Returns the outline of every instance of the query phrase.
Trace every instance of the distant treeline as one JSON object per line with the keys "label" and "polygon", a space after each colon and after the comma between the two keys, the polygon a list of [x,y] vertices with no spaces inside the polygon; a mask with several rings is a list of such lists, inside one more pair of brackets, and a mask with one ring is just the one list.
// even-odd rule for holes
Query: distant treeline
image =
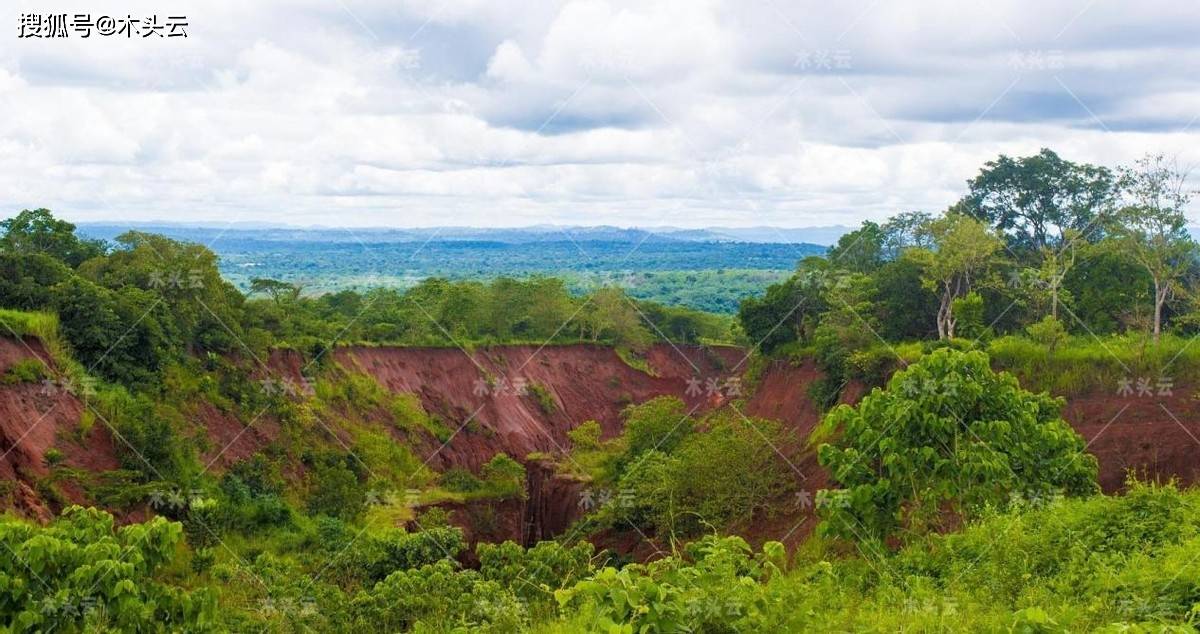
{"label": "distant treeline", "polygon": [[337,342],[367,342],[403,345],[465,346],[494,343],[601,342],[637,350],[657,339],[685,342],[730,339],[730,318],[633,299],[616,286],[602,286],[582,295],[572,294],[561,279],[542,277],[522,279],[500,277],[488,282],[427,279],[406,290],[379,288],[363,291],[344,290],[315,297],[304,296],[298,285],[267,278],[254,278],[247,295],[221,276],[215,254],[206,247],[153,234],[128,231],[111,243],[78,237],[72,224],[56,219],[47,209],[26,210],[0,224],[0,308],[56,313],[60,331],[77,359],[90,371],[106,379],[128,384],[152,382],[163,368],[184,355],[210,352],[259,355],[272,346],[293,346],[315,355]]}

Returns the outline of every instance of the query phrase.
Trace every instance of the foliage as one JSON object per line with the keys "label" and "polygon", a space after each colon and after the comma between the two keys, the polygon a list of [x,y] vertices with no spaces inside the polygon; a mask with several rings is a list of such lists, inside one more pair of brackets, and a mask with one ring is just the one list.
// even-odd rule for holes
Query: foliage
{"label": "foliage", "polygon": [[9,518],[0,519],[0,540],[9,556],[0,559],[0,612],[6,625],[16,631],[215,631],[216,597],[211,589],[189,590],[162,580],[163,571],[176,561],[183,534],[180,524],[157,518],[144,523],[115,528],[112,516],[101,511],[70,506],[52,523],[45,527]]}
{"label": "foliage", "polygon": [[525,620],[525,611],[515,597],[498,582],[484,579],[477,571],[458,571],[454,565],[445,560],[418,569],[396,571],[367,591],[361,591],[354,598],[350,608],[355,615],[353,630],[362,631],[409,631],[414,630],[446,632],[454,630],[492,632],[510,632],[519,629]]}
{"label": "foliage", "polygon": [[525,493],[526,473],[525,467],[507,455],[501,452],[494,455],[481,469],[481,475],[484,482],[494,494],[504,497],[524,497]]}
{"label": "foliage", "polygon": [[0,252],[17,254],[23,256],[34,254],[44,254],[62,262],[71,268],[77,267],[86,260],[104,254],[105,246],[102,241],[81,239],[75,235],[75,226],[68,222],[56,219],[48,209],[40,208],[32,210],[25,209],[15,216],[0,222],[0,229],[4,234],[0,239]]}
{"label": "foliage", "polygon": [[37,358],[27,358],[16,361],[8,367],[0,377],[0,384],[38,383],[45,379],[47,375],[47,367],[45,362]]}
{"label": "foliage", "polygon": [[1086,164],[1079,164],[1063,159],[1050,149],[1042,149],[1038,154],[1027,157],[1013,158],[1004,155],[986,163],[977,176],[968,182],[969,191],[958,206],[962,211],[995,225],[1007,238],[1011,248],[1018,253],[1036,254],[1043,248],[1061,246],[1066,231],[1072,229],[1086,233],[1094,219],[1113,195],[1114,177],[1107,168]]}
{"label": "foliage", "polygon": [[1059,492],[1078,496],[1096,491],[1097,460],[1085,452],[1083,439],[1059,417],[1061,401],[1022,390],[1010,374],[992,372],[987,355],[944,348],[927,355],[922,361],[894,374],[885,390],[875,389],[857,407],[839,406],[822,423],[838,437],[819,448],[819,460],[841,488],[822,492],[827,510],[825,528],[830,534],[863,540],[881,539],[902,531],[919,534],[980,513],[985,507],[1006,505],[1012,496],[1043,497]]}
{"label": "foliage", "polygon": [[535,382],[530,382],[527,386],[527,390],[534,398],[544,414],[550,415],[558,410],[558,403],[554,396],[545,385]]}
{"label": "foliage", "polygon": [[1188,174],[1160,154],[1143,157],[1133,167],[1122,170],[1120,182],[1128,202],[1113,214],[1109,229],[1113,235],[1113,245],[1124,252],[1145,270],[1153,285],[1153,333],[1156,340],[1161,334],[1164,305],[1177,294],[1182,276],[1195,266],[1198,249],[1187,231],[1184,211],[1191,199],[1191,192],[1187,187]]}
{"label": "foliage", "polygon": [[571,546],[549,541],[541,542],[527,549],[510,540],[499,544],[479,543],[475,549],[479,560],[479,571],[484,579],[495,581],[512,590],[516,596],[528,605],[541,607],[540,612],[550,613],[555,592],[571,586],[591,573],[591,560],[595,548],[588,542],[581,542]]}
{"label": "foliage", "polygon": [[765,613],[772,608],[780,609],[759,584],[781,571],[777,563],[782,559],[782,545],[770,542],[764,546],[763,556],[755,557],[744,540],[738,537],[707,537],[689,546],[685,557],[670,557],[645,565],[632,565],[621,568],[606,567],[570,588],[555,592],[563,613],[572,614],[571,623],[605,631],[644,632],[709,631],[770,631]]}
{"label": "foliage", "polygon": [[600,439],[602,431],[599,423],[594,420],[589,420],[580,424],[566,434],[571,442],[574,449],[586,450],[599,448],[600,443]]}
{"label": "foliage", "polygon": [[331,453],[318,454],[307,458],[311,471],[309,478],[310,486],[307,503],[309,513],[324,515],[345,520],[352,520],[360,518],[365,510],[367,499],[367,489],[361,465],[354,456]]}

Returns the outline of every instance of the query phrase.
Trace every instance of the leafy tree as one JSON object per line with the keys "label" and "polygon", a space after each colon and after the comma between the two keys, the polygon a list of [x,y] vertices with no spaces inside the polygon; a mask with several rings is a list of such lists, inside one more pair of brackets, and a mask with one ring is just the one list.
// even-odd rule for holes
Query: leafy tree
{"label": "leafy tree", "polygon": [[512,541],[506,541],[500,544],[479,543],[476,547],[480,565],[479,572],[484,579],[495,581],[510,589],[521,599],[532,605],[539,604],[548,605],[553,602],[554,592],[569,587],[592,572],[591,558],[595,550],[591,543],[585,541],[569,546],[553,541],[543,541],[528,549],[524,548]]}
{"label": "leafy tree", "polygon": [[919,262],[903,257],[885,264],[873,275],[875,289],[872,311],[878,323],[880,336],[891,341],[921,339],[936,335],[935,323],[931,317],[937,314],[939,297],[922,282],[923,267]]}
{"label": "leafy tree", "polygon": [[264,294],[270,297],[276,304],[280,304],[296,300],[300,295],[301,287],[295,284],[267,278],[252,278],[250,286],[250,294]]}
{"label": "leafy tree", "polygon": [[1123,323],[1130,321],[1131,311],[1136,311],[1138,306],[1152,306],[1152,282],[1145,269],[1121,250],[1111,248],[1108,238],[1103,243],[1096,245],[1069,270],[1063,282],[1063,287],[1070,296],[1072,313],[1093,333],[1102,334],[1118,331]]}
{"label": "leafy tree", "polygon": [[936,321],[939,339],[954,338],[956,320],[953,310],[953,300],[969,293],[1001,246],[1001,242],[986,225],[970,217],[955,213],[949,213],[931,224],[929,229],[936,251],[918,248],[910,249],[905,255],[922,267],[925,286],[939,293],[939,304]]}
{"label": "leafy tree", "polygon": [[72,276],[71,270],[58,260],[42,253],[17,253],[2,251],[0,255],[0,306],[24,310],[36,310],[48,307],[53,300],[50,288]]}
{"label": "leafy tree", "polygon": [[73,268],[89,259],[104,254],[105,248],[103,241],[80,239],[75,233],[75,224],[56,219],[48,209],[40,208],[32,210],[24,210],[14,217],[0,221],[0,229],[5,233],[0,239],[0,252],[4,252],[28,255],[35,254],[43,254],[54,258]]}
{"label": "leafy tree", "polygon": [[679,398],[672,396],[661,396],[637,405],[631,405],[622,412],[625,422],[624,434],[627,444],[627,455],[631,458],[635,458],[645,452],[652,450],[670,452],[688,435],[693,431],[694,423],[688,414],[685,404]]}
{"label": "leafy tree", "polygon": [[183,539],[182,525],[160,518],[116,528],[112,516],[100,510],[69,507],[47,527],[12,518],[0,518],[0,540],[7,556],[0,558],[0,619],[10,631],[137,631],[216,631],[216,599],[211,589],[191,590],[162,581],[163,573],[176,565]]}
{"label": "leafy tree", "polygon": [[244,296],[222,277],[217,265],[217,256],[209,249],[201,245],[176,241],[160,235],[131,231],[117,237],[117,247],[108,257],[92,259],[79,268],[80,275],[110,290],[131,287],[142,290],[161,300],[161,306],[167,313],[172,332],[178,335],[173,344],[179,350],[241,351],[246,336],[242,329]]}
{"label": "leafy tree", "polygon": [[984,301],[981,295],[974,291],[953,300],[952,311],[955,317],[955,328],[957,333],[965,337],[976,339],[985,337],[987,328],[984,319]]}
{"label": "leafy tree", "polygon": [[843,235],[829,251],[827,256],[834,267],[860,273],[871,273],[884,263],[884,243],[886,236],[879,224],[869,221],[864,221],[860,228]]}
{"label": "leafy tree", "polygon": [[[673,533],[690,536],[714,528],[723,529],[738,521],[748,521],[755,513],[764,511],[794,490],[797,483],[796,475],[785,454],[792,446],[779,423],[765,419],[745,417],[736,412],[724,411],[704,418],[705,432],[688,435],[673,454],[668,470],[670,484],[669,495],[674,504],[676,514],[671,527]],[[653,504],[666,504],[668,500],[656,499]]]}
{"label": "leafy tree", "polygon": [[1153,314],[1152,329],[1154,340],[1159,341],[1162,325],[1164,304],[1175,296],[1184,273],[1194,266],[1197,252],[1196,245],[1187,232],[1183,210],[1190,201],[1191,193],[1186,187],[1187,174],[1162,155],[1149,155],[1139,160],[1134,166],[1121,169],[1120,185],[1129,203],[1115,212],[1109,227],[1117,247],[1144,268],[1153,285]]}
{"label": "leafy tree", "polygon": [[1065,160],[1049,149],[1042,149],[1038,154],[1014,159],[1005,155],[987,163],[976,177],[968,181],[969,192],[958,205],[958,210],[990,223],[1006,236],[1013,251],[1032,260],[1045,248],[1057,248],[1063,244],[1066,230],[1073,229],[1089,237],[1095,234],[1090,229],[1097,215],[1111,200],[1114,190],[1114,179],[1109,169],[1088,164],[1080,164]]}
{"label": "leafy tree", "polygon": [[898,213],[889,219],[880,227],[883,235],[882,247],[883,259],[893,261],[899,258],[905,249],[916,247],[930,248],[933,246],[928,228],[934,217],[925,212],[914,211]]}
{"label": "leafy tree", "polygon": [[875,389],[855,407],[840,405],[827,416],[822,426],[836,438],[818,448],[819,461],[842,488],[821,492],[821,506],[826,512],[825,530],[836,535],[861,539],[882,539],[902,530],[918,533],[953,523],[988,506],[1005,506],[1013,494],[1042,498],[1058,492],[1079,496],[1096,492],[1097,462],[1086,452],[1084,440],[1058,415],[1063,401],[1024,390],[1010,374],[993,372],[986,354],[942,348],[894,375],[885,389]]}
{"label": "leafy tree", "polygon": [[113,292],[74,275],[50,288],[51,305],[58,314],[62,332],[78,359],[89,369],[108,379],[131,384],[152,382],[167,359],[173,357],[178,349],[162,321],[162,306],[145,292],[135,288],[126,288]]}
{"label": "leafy tree", "polygon": [[311,458],[310,491],[308,498],[308,508],[310,513],[316,515],[325,515],[347,521],[358,519],[365,511],[367,500],[367,492],[363,479],[355,468],[360,466],[357,460],[349,455],[343,456],[336,454],[322,454]]}
{"label": "leafy tree", "polygon": [[521,630],[526,617],[524,608],[508,588],[495,581],[484,579],[478,571],[458,570],[454,564],[444,560],[418,569],[396,571],[370,589],[358,593],[353,600],[352,607],[356,621],[354,631],[462,631],[509,632]]}
{"label": "leafy tree", "polygon": [[738,310],[738,320],[747,338],[765,354],[770,354],[782,346],[797,340],[803,341],[811,337],[816,327],[819,315],[825,311],[828,305],[825,296],[828,278],[829,262],[823,258],[813,257],[802,261],[796,274],[783,283],[771,285],[761,299],[750,297],[743,300]]}
{"label": "leafy tree", "polygon": [[591,294],[588,307],[584,309],[582,323],[591,341],[607,340],[617,346],[626,346],[639,351],[651,342],[653,336],[646,328],[642,317],[630,298],[619,287],[604,287]]}

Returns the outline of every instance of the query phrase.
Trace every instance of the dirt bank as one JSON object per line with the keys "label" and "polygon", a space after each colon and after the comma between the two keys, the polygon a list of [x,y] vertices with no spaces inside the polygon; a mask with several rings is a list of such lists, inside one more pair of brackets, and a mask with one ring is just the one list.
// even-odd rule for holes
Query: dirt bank
{"label": "dirt bank", "polygon": [[[660,344],[645,354],[646,372],[623,361],[612,348],[595,345],[490,347],[467,352],[453,348],[348,347],[335,350],[333,360],[345,367],[369,374],[389,391],[413,393],[453,434],[446,443],[430,438],[418,442],[417,453],[438,471],[454,466],[475,470],[500,451],[527,463],[529,499],[489,511],[460,509],[460,516],[485,514],[496,519],[479,528],[527,543],[559,533],[579,515],[580,484],[561,480],[526,459],[532,454],[558,452],[568,447],[567,432],[585,420],[598,420],[606,437],[620,433],[622,408],[662,395],[678,396],[697,414],[739,397],[743,350]],[[59,464],[94,473],[119,467],[113,441],[102,420],[83,431],[79,425],[88,406],[59,380],[40,342],[0,337],[0,375],[19,362],[36,358],[50,365],[50,382],[0,383],[0,482],[4,482],[0,505],[40,518],[62,502],[86,502],[83,491],[67,482],[53,481],[47,453],[57,448]],[[1174,477],[1186,485],[1200,480],[1200,403],[1190,386],[1173,386],[1168,392],[1086,393],[1069,397],[1063,416],[1089,441],[1088,449],[1100,459],[1102,487],[1108,492],[1119,490],[1129,470],[1160,481]],[[809,386],[822,375],[811,361],[795,365],[778,360],[767,367],[741,408],[747,415],[781,420],[801,443],[818,423],[821,413],[809,397]],[[199,403],[192,415],[208,436],[201,453],[215,471],[251,456],[271,443],[280,433],[278,422],[264,417],[248,427],[230,413]],[[758,518],[745,529],[754,538],[799,540],[811,529],[812,498],[827,482],[811,453],[795,459],[792,465],[803,482],[802,496],[770,517]],[[263,373],[291,388],[298,399],[304,395],[304,360],[294,351],[280,350],[272,352]],[[862,385],[847,385],[842,392],[842,402],[855,403],[866,391]],[[58,488],[58,501],[45,500],[47,482]],[[392,428],[381,416],[377,424]]]}

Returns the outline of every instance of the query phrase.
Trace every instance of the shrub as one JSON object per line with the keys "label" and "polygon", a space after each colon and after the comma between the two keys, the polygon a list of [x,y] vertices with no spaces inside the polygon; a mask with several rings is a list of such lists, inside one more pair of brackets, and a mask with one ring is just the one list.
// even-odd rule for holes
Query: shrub
{"label": "shrub", "polygon": [[48,376],[46,365],[42,360],[35,358],[28,358],[15,361],[0,377],[0,383],[7,384],[34,383],[40,382]]}
{"label": "shrub", "polygon": [[488,489],[500,496],[525,497],[526,472],[525,467],[504,453],[498,453],[482,467],[481,474]]}
{"label": "shrub", "polygon": [[316,457],[309,478],[308,508],[310,513],[316,515],[326,515],[348,521],[361,517],[366,507],[366,486],[361,475],[352,468],[359,465],[352,456],[341,456],[333,454]]}
{"label": "shrub", "polygon": [[884,538],[900,529],[920,532],[993,505],[1006,505],[1013,493],[1028,497],[1048,496],[1057,492],[1078,495],[1096,492],[1096,458],[1086,453],[1083,439],[1058,416],[1062,401],[1022,390],[1012,375],[993,372],[983,352],[959,352],[945,347],[893,376],[885,390],[874,389],[857,407],[839,406],[822,423],[837,439],[819,447],[819,460],[842,489],[820,492],[827,519],[823,527],[831,534],[866,539]]}
{"label": "shrub", "polygon": [[569,431],[567,435],[572,444],[572,448],[578,450],[593,450],[599,447],[601,434],[601,428],[599,423],[594,420],[588,420]]}
{"label": "shrub", "polygon": [[534,382],[530,382],[527,387],[528,391],[533,395],[541,410],[548,415],[553,414],[558,408],[558,404],[548,388],[541,384]]}
{"label": "shrub", "polygon": [[0,578],[4,578],[4,600],[0,602],[0,617],[11,629],[23,631],[150,631],[170,629],[193,631],[212,631],[216,613],[215,597],[211,590],[189,590],[159,581],[158,572],[173,564],[183,539],[181,525],[160,518],[115,529],[112,515],[93,509],[70,507],[48,526],[39,526],[11,518],[0,518],[0,541],[11,556],[0,557]]}
{"label": "shrub", "polygon": [[441,486],[447,490],[460,493],[467,493],[479,491],[483,488],[483,482],[477,477],[469,471],[458,467],[454,467],[447,470],[440,476],[438,481]]}
{"label": "shrub", "polygon": [[352,601],[356,631],[453,631],[511,632],[523,629],[525,622],[525,611],[512,593],[499,583],[483,579],[478,572],[457,570],[450,562],[440,561],[418,569],[396,571],[369,590],[358,593]]}

